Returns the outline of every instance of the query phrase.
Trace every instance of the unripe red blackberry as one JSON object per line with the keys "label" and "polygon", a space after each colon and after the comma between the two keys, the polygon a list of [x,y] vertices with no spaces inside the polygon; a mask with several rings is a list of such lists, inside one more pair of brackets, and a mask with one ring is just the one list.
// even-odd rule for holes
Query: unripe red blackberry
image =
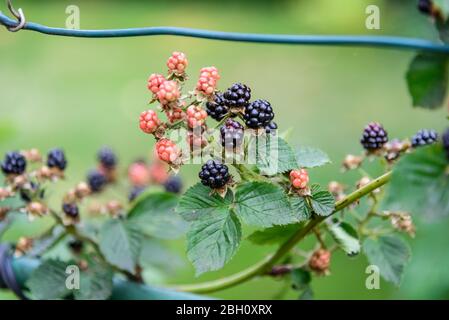
{"label": "unripe red blackberry", "polygon": [[414,148],[422,146],[431,144],[437,141],[438,137],[438,135],[436,131],[435,130],[421,129],[413,136],[411,140],[412,146]]}
{"label": "unripe red blackberry", "polygon": [[19,175],[25,172],[27,164],[25,157],[21,154],[19,152],[13,151],[14,152],[9,152],[6,154],[4,159],[1,165],[2,172],[6,175],[10,175],[11,174],[15,175]]}
{"label": "unripe red blackberry", "polygon": [[213,94],[214,93],[216,88],[217,82],[220,78],[217,68],[213,67],[205,67],[200,70],[200,76],[197,83],[196,88],[197,91],[205,95],[205,96],[209,96]]}
{"label": "unripe red blackberry", "polygon": [[245,107],[248,105],[251,98],[251,89],[245,85],[240,83],[235,83],[223,93],[223,96],[226,102],[226,105],[231,108],[240,108]]}
{"label": "unripe red blackberry", "polygon": [[156,144],[156,149],[159,159],[170,164],[175,163],[176,163],[179,158],[181,154],[180,151],[174,142],[168,139],[164,138],[159,140]]}
{"label": "unripe red blackberry", "polygon": [[206,137],[206,130],[204,126],[200,126],[202,127],[196,127],[193,129],[188,131],[186,141],[191,151],[201,149],[199,148],[205,147],[208,143],[208,141]]}
{"label": "unripe red blackberry", "polygon": [[159,184],[163,184],[168,179],[168,175],[167,171],[168,171],[167,165],[163,162],[157,160],[152,163],[150,167],[149,166],[150,180],[154,183]]}
{"label": "unripe red blackberry", "polygon": [[128,171],[128,178],[130,182],[133,186],[140,186],[140,187],[148,185],[150,182],[150,172],[148,167],[144,161],[136,161],[129,166]]}
{"label": "unripe red blackberry", "polygon": [[185,118],[186,116],[185,112],[181,109],[181,108],[175,107],[166,111],[166,114],[168,119],[170,123],[174,123]]}
{"label": "unripe red blackberry", "polygon": [[160,85],[166,80],[164,76],[160,74],[151,74],[148,80],[147,85],[148,89],[154,94],[157,94],[159,90]]}
{"label": "unripe red blackberry", "polygon": [[449,159],[449,128],[443,133],[442,137],[442,141],[444,149],[446,153],[447,158]]}
{"label": "unripe red blackberry", "polygon": [[228,149],[238,148],[242,145],[244,137],[244,127],[238,122],[232,119],[227,119],[224,125],[220,127],[221,141],[222,146]]}
{"label": "unripe red blackberry", "polygon": [[202,167],[199,176],[202,184],[209,187],[213,189],[219,189],[225,186],[230,180],[231,176],[230,176],[228,167],[220,162],[216,160],[208,160]]}
{"label": "unripe red blackberry", "polygon": [[69,217],[75,219],[79,217],[79,210],[77,205],[73,203],[64,203],[62,207],[64,213]]}
{"label": "unripe red blackberry", "polygon": [[142,112],[140,115],[139,122],[139,126],[142,131],[146,133],[151,134],[155,132],[161,124],[161,122],[158,117],[155,111],[153,110],[149,110]]}
{"label": "unripe red blackberry", "polygon": [[384,144],[388,142],[388,132],[384,129],[382,125],[376,122],[370,122],[364,129],[362,137],[360,141],[365,150],[369,151],[373,151],[383,148]]}
{"label": "unripe red blackberry", "polygon": [[225,104],[225,100],[222,93],[216,93],[213,101],[210,101],[206,103],[206,109],[209,116],[218,121],[222,120],[229,111],[229,109]]}
{"label": "unripe red blackberry", "polygon": [[193,128],[201,126],[204,124],[207,117],[207,112],[199,106],[193,105],[188,107],[186,113],[187,119],[187,123],[190,128]]}
{"label": "unripe red blackberry", "polygon": [[248,127],[253,129],[264,128],[272,121],[274,117],[274,113],[270,103],[265,100],[260,99],[254,101],[245,107],[245,113],[244,117],[245,123]]}
{"label": "unripe red blackberry", "polygon": [[159,102],[163,105],[165,105],[171,102],[173,102],[179,99],[180,95],[180,93],[178,85],[175,81],[169,80],[165,80],[159,87],[159,89],[157,93],[157,98]]}
{"label": "unripe red blackberry", "polygon": [[309,181],[309,179],[308,172],[304,169],[300,169],[298,170],[292,170],[290,173],[290,180],[292,184],[293,187],[297,189],[302,189],[306,188]]}
{"label": "unripe red blackberry", "polygon": [[186,67],[187,69],[188,61],[186,56],[184,53],[174,51],[167,61],[167,66],[171,72],[176,73],[174,74],[180,75],[184,74]]}
{"label": "unripe red blackberry", "polygon": [[94,193],[102,191],[105,186],[107,182],[105,175],[100,172],[99,171],[94,169],[89,172],[87,176],[87,182],[90,188],[90,190]]}

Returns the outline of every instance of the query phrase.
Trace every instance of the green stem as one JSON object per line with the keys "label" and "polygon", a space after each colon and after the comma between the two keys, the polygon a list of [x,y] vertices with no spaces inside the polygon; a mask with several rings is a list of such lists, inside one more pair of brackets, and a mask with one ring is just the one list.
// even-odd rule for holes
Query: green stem
{"label": "green stem", "polygon": [[[198,293],[209,293],[225,289],[247,281],[257,276],[263,275],[269,269],[282,258],[303,239],[319,224],[329,217],[317,216],[304,227],[298,230],[293,236],[280,246],[278,250],[274,254],[267,257],[244,270],[230,276],[221,279],[197,284],[181,285],[173,288],[177,290]],[[390,171],[372,181],[366,185],[358,189],[343,199],[337,202],[333,214],[340,211],[364,196],[387,183],[390,180],[392,172]]]}

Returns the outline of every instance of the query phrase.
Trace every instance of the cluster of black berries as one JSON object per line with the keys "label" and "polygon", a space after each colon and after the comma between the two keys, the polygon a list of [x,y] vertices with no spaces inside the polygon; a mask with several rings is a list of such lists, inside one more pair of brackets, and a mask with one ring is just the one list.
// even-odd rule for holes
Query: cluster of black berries
{"label": "cluster of black berries", "polygon": [[62,171],[64,171],[65,170],[67,166],[67,162],[64,151],[62,149],[58,148],[53,148],[55,149],[50,150],[47,156],[47,166],[50,168],[56,168]]}
{"label": "cluster of black berries", "polygon": [[23,155],[16,151],[11,151],[13,152],[8,152],[5,156],[4,160],[1,164],[1,168],[3,173],[6,175],[19,175],[24,173],[26,169],[27,163],[25,158]]}
{"label": "cluster of black berries", "polygon": [[361,140],[360,141],[365,150],[370,152],[378,150],[382,148],[388,141],[388,134],[381,124],[373,122],[367,125],[364,129]]}
{"label": "cluster of black berries", "polygon": [[207,186],[213,189],[219,189],[225,186],[229,182],[231,178],[228,167],[220,162],[216,160],[208,160],[202,167],[199,176],[203,185]]}
{"label": "cluster of black berries", "polygon": [[421,129],[411,138],[411,141],[412,147],[416,148],[418,147],[427,145],[432,144],[437,141],[438,137],[438,135],[436,131],[435,130]]}
{"label": "cluster of black berries", "polygon": [[97,160],[99,164],[98,169],[92,169],[87,175],[87,182],[92,192],[96,193],[101,192],[108,182],[112,182],[115,178],[115,170],[118,162],[117,157],[113,151],[110,148],[104,147],[98,151],[97,156]]}

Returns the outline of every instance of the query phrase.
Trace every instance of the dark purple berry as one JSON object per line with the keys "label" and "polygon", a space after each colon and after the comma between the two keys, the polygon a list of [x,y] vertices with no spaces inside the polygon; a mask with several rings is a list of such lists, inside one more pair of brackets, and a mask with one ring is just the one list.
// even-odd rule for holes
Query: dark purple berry
{"label": "dark purple berry", "polygon": [[82,241],[78,240],[74,239],[76,240],[71,240],[68,244],[69,248],[76,254],[82,253],[81,252],[82,250],[84,245]]}
{"label": "dark purple berry", "polygon": [[134,201],[137,197],[145,191],[147,187],[143,186],[134,186],[131,190],[128,196],[128,198],[130,202]]}
{"label": "dark purple berry", "polygon": [[235,83],[229,88],[224,92],[223,96],[225,100],[225,103],[228,107],[233,108],[238,108],[245,107],[248,105],[251,98],[251,89],[245,85],[240,83]]}
{"label": "dark purple berry", "polygon": [[202,167],[199,176],[203,185],[208,186],[213,189],[223,188],[229,181],[231,177],[227,166],[216,160],[208,160]]}
{"label": "dark purple berry", "polygon": [[103,147],[98,151],[97,158],[100,163],[104,168],[109,169],[114,169],[117,164],[117,158],[113,150],[107,147]]}
{"label": "dark purple berry", "polygon": [[447,158],[449,159],[449,128],[443,133],[442,137],[442,141],[444,149],[446,153]]}
{"label": "dark purple berry", "polygon": [[106,176],[97,170],[94,169],[89,172],[87,176],[87,182],[92,192],[99,192],[103,189],[107,182]]}
{"label": "dark purple berry", "polygon": [[360,141],[363,147],[368,151],[373,151],[382,148],[384,144],[388,142],[388,135],[384,128],[383,128],[381,124],[374,122],[372,122],[365,127],[362,137]]}
{"label": "dark purple berry", "polygon": [[278,128],[277,124],[273,121],[270,122],[270,123],[265,126],[265,130],[266,134],[274,134]]}
{"label": "dark purple berry", "polygon": [[419,0],[418,3],[417,8],[418,6],[418,10],[424,14],[428,15],[431,14],[432,10],[432,1],[430,0]]}
{"label": "dark purple berry", "polygon": [[60,170],[65,170],[67,163],[64,152],[60,149],[58,148],[54,148],[48,152],[47,159],[47,166],[51,168],[57,168]]}
{"label": "dark purple berry", "polygon": [[421,130],[420,130],[412,137],[411,141],[412,145],[414,148],[422,146],[431,144],[437,141],[438,137],[438,136],[437,132],[433,130],[423,129]]}
{"label": "dark purple berry", "polygon": [[79,210],[77,205],[72,203],[64,203],[62,207],[63,211],[68,217],[73,218],[77,218],[79,215]]}
{"label": "dark purple berry", "polygon": [[170,176],[164,184],[164,187],[167,192],[169,192],[177,194],[181,193],[183,187],[182,180],[179,176],[175,175],[171,176]]}
{"label": "dark purple berry", "polygon": [[216,93],[214,99],[214,101],[210,101],[206,103],[206,110],[209,116],[218,121],[222,120],[229,111],[229,109],[225,104],[225,100],[222,93]]}
{"label": "dark purple berry", "polygon": [[248,127],[253,129],[264,128],[272,121],[274,117],[274,113],[270,103],[268,101],[259,99],[254,101],[248,105],[245,109],[245,113],[244,117],[245,123]]}
{"label": "dark purple berry", "polygon": [[27,163],[25,157],[18,152],[14,151],[12,152],[8,152],[5,156],[4,160],[1,164],[1,168],[3,173],[6,175],[12,174],[19,175],[25,172]]}
{"label": "dark purple berry", "polygon": [[244,127],[238,122],[229,118],[225,123],[220,129],[221,139],[221,145],[227,149],[231,149],[240,147],[243,141],[244,137]]}

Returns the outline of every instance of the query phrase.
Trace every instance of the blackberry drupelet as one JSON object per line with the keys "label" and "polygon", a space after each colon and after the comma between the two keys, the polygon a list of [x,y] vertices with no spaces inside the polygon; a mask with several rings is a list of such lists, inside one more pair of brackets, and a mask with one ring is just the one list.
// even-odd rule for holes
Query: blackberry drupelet
{"label": "blackberry drupelet", "polygon": [[278,128],[277,124],[275,123],[277,122],[272,121],[265,126],[265,130],[266,134],[274,134]]}
{"label": "blackberry drupelet", "polygon": [[229,118],[225,123],[220,129],[221,137],[221,145],[227,149],[231,149],[240,147],[243,141],[244,137],[244,127],[238,122]]}
{"label": "blackberry drupelet", "polygon": [[19,152],[13,151],[12,152],[8,152],[5,156],[4,160],[1,164],[1,168],[3,173],[7,175],[12,174],[19,175],[25,172],[27,163],[25,157],[21,154]]}
{"label": "blackberry drupelet", "polygon": [[388,142],[388,134],[380,123],[372,122],[367,125],[364,129],[362,137],[360,141],[363,147],[368,151],[373,151],[382,148],[384,144]]}
{"label": "blackberry drupelet", "polygon": [[213,189],[216,189],[224,187],[231,177],[230,176],[229,171],[227,166],[216,160],[208,160],[202,167],[199,176],[203,185],[208,186]]}
{"label": "blackberry drupelet", "polygon": [[229,88],[224,92],[223,96],[225,100],[225,103],[228,107],[233,108],[238,108],[245,107],[248,105],[251,98],[251,89],[245,85],[240,83],[235,83]]}
{"label": "blackberry drupelet", "polygon": [[79,210],[77,205],[76,204],[68,203],[64,203],[62,207],[64,213],[68,216],[72,218],[77,218],[79,215]]}
{"label": "blackberry drupelet", "polygon": [[107,169],[114,169],[117,164],[117,158],[113,150],[107,147],[102,147],[98,152],[97,156],[98,160],[103,167]]}
{"label": "blackberry drupelet", "polygon": [[47,166],[51,168],[57,168],[62,171],[66,169],[67,163],[67,159],[66,161],[65,155],[62,149],[56,148],[54,148],[48,152],[47,159]]}
{"label": "blackberry drupelet", "polygon": [[92,192],[99,192],[103,189],[107,182],[107,180],[105,176],[100,172],[99,171],[94,169],[89,172],[87,176],[87,182]]}
{"label": "blackberry drupelet", "polygon": [[270,103],[265,100],[260,99],[254,101],[248,105],[245,109],[245,113],[244,117],[245,123],[248,127],[255,129],[264,128],[272,121],[274,117],[274,113]]}
{"label": "blackberry drupelet", "polygon": [[206,110],[209,116],[218,121],[222,120],[229,111],[229,109],[225,104],[225,100],[222,93],[216,93],[214,99],[214,101],[210,101],[206,103]]}
{"label": "blackberry drupelet", "polygon": [[140,194],[146,190],[146,187],[144,186],[134,186],[131,190],[128,196],[128,200],[131,202],[135,200]]}
{"label": "blackberry drupelet", "polygon": [[172,175],[174,176],[170,176],[166,182],[164,184],[165,191],[173,193],[178,194],[182,191],[183,186],[182,181],[180,177],[176,175]]}
{"label": "blackberry drupelet", "polygon": [[436,131],[435,130],[427,129],[421,129],[412,137],[411,141],[412,145],[414,148],[434,143],[438,139],[438,135]]}

